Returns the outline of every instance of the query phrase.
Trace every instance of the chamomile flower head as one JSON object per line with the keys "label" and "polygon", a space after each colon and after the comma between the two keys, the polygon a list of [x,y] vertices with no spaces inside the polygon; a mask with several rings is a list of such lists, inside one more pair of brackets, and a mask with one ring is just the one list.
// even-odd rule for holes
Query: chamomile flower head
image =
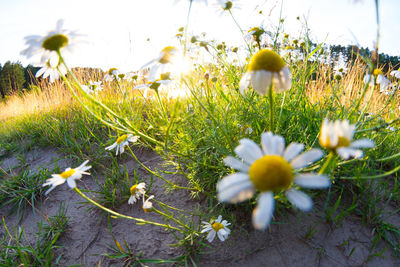
{"label": "chamomile flower head", "polygon": [[138,141],[139,136],[134,136],[131,134],[124,134],[117,138],[117,139],[115,143],[105,148],[107,150],[113,150],[115,147],[116,151],[116,155],[121,154],[125,151],[125,146],[128,146],[130,141],[131,142],[133,143]]}
{"label": "chamomile flower head", "polygon": [[243,95],[247,87],[251,86],[261,95],[266,95],[270,89],[272,85],[277,92],[282,92],[290,89],[291,85],[291,76],[289,68],[286,65],[283,59],[275,52],[271,50],[266,49],[262,49],[255,54],[251,60],[246,73],[243,76],[240,81],[239,88],[240,86],[240,91]]}
{"label": "chamomile flower head", "polygon": [[369,81],[369,86],[374,86],[375,84],[375,78],[376,80],[376,84],[379,85],[380,91],[381,92],[386,92],[388,89],[390,85],[390,80],[386,78],[383,74],[381,70],[377,69],[376,68],[373,72],[373,75],[368,74],[364,76],[364,83],[368,83]]}
{"label": "chamomile flower head", "polygon": [[[52,83],[60,77],[60,73],[64,76],[67,72],[67,70],[63,64],[58,65],[58,59],[59,61],[58,55],[54,55],[47,61],[45,65],[40,68],[37,72],[35,76],[37,78],[41,76],[42,76],[45,80],[48,76],[49,78],[50,83]],[[52,62],[52,61],[56,61],[57,62]]]}
{"label": "chamomile flower head", "polygon": [[399,79],[400,79],[400,67],[398,70],[394,70],[390,72],[390,75]]}
{"label": "chamomile flower head", "polygon": [[343,159],[346,160],[350,158],[360,158],[364,155],[360,148],[374,148],[374,142],[369,139],[365,138],[353,141],[354,134],[356,129],[355,125],[351,125],[348,120],[342,120],[344,121],[336,120],[335,122],[325,119],[322,124],[319,139],[320,144],[322,147],[335,152]]}
{"label": "chamomile flower head", "polygon": [[103,90],[102,83],[102,81],[96,81],[98,82],[90,80],[89,83],[89,88],[95,92],[98,92]]}
{"label": "chamomile flower head", "polygon": [[262,27],[254,27],[250,29],[249,29],[246,35],[244,36],[245,40],[253,42],[252,41],[258,42],[256,43],[260,44],[262,41],[262,37],[267,33]]}
{"label": "chamomile flower head", "polygon": [[144,69],[149,68],[149,72],[147,78],[147,80],[152,81],[159,79],[159,77],[163,74],[167,73],[171,73],[172,66],[176,57],[178,53],[178,49],[176,47],[172,46],[165,46],[161,51],[158,57],[145,64],[145,65],[141,67],[142,71]]}
{"label": "chamomile flower head", "polygon": [[304,148],[304,144],[292,143],[285,148],[285,142],[283,137],[268,132],[261,135],[261,149],[254,141],[247,139],[240,139],[240,145],[235,148],[235,152],[242,160],[230,156],[224,159],[225,164],[239,171],[229,175],[218,182],[217,187],[218,198],[220,202],[237,203],[248,199],[252,197],[256,191],[260,191],[257,207],[254,209],[252,217],[253,225],[256,229],[263,230],[267,228],[272,218],[274,209],[274,193],[279,192],[284,192],[288,200],[296,207],[304,211],[309,211],[312,207],[313,203],[309,196],[297,189],[298,186],[309,188],[325,188],[330,186],[331,182],[328,176],[310,173],[300,173],[298,170],[303,168],[318,160],[323,156],[323,152],[318,149],[312,149],[301,154],[300,153]]}
{"label": "chamomile flower head", "polygon": [[21,54],[26,56],[29,58],[36,55],[40,55],[41,57],[40,63],[43,65],[47,63],[50,57],[54,55],[58,51],[63,52],[67,51],[71,53],[74,48],[79,42],[79,37],[81,36],[74,31],[70,31],[63,29],[63,20],[58,20],[55,29],[49,32],[43,36],[37,35],[25,36],[25,42],[28,47],[21,52]]}
{"label": "chamomile flower head", "polygon": [[111,82],[115,80],[119,81],[119,77],[120,71],[116,68],[110,68],[105,75],[103,79],[105,80],[103,81]]}
{"label": "chamomile flower head", "polygon": [[148,196],[150,197],[146,200],[145,201],[145,197],[143,194],[143,204],[142,208],[144,212],[151,212],[153,208],[152,202],[149,201],[154,198],[154,195]]}
{"label": "chamomile flower head", "polygon": [[136,200],[140,198],[142,196],[144,196],[145,192],[145,188],[146,186],[144,182],[141,183],[137,184],[136,184],[131,187],[130,190],[131,195],[128,201],[128,204],[132,204],[136,203]]}
{"label": "chamomile flower head", "polygon": [[219,241],[225,241],[231,232],[229,228],[226,227],[230,225],[226,220],[222,220],[222,216],[220,214],[217,219],[218,220],[212,220],[209,222],[202,222],[203,226],[202,225],[203,228],[201,232],[202,233],[208,232],[207,239],[210,243],[214,240],[215,236],[219,236],[217,237],[221,240]]}
{"label": "chamomile flower head", "polygon": [[60,174],[52,174],[52,178],[46,180],[46,182],[41,186],[46,186],[51,185],[51,186],[45,193],[45,195],[49,194],[55,187],[62,184],[66,182],[70,188],[75,188],[76,184],[75,180],[78,180],[82,178],[82,174],[90,175],[91,174],[85,171],[89,170],[92,166],[86,166],[86,165],[89,161],[87,160],[77,168],[67,168],[65,171]]}

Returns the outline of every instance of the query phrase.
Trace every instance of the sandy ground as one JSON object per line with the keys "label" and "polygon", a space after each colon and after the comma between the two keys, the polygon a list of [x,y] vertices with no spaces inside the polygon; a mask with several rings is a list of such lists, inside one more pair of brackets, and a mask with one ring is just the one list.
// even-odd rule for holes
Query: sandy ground
{"label": "sandy ground", "polygon": [[[400,259],[395,257],[393,251],[383,241],[370,251],[373,235],[369,226],[365,226],[357,216],[348,216],[337,225],[326,223],[322,210],[323,202],[317,200],[314,209],[308,214],[289,209],[284,215],[275,215],[274,222],[265,233],[251,229],[250,212],[236,211],[240,225],[232,226],[232,233],[226,242],[215,241],[199,255],[197,265],[203,266],[400,266]],[[60,266],[76,264],[83,266],[98,266],[100,261],[102,266],[124,266],[123,260],[113,261],[102,255],[110,252],[108,245],[114,245],[105,216],[97,209],[88,210],[89,205],[81,203],[83,199],[65,184],[56,188],[38,205],[35,214],[28,208],[20,222],[16,214],[8,215],[11,207],[7,206],[0,209],[0,216],[4,216],[8,227],[19,225],[23,227],[30,242],[35,243],[38,222],[45,221],[46,217],[55,215],[59,209],[61,200],[65,205],[69,221],[67,229],[58,241],[64,247],[56,250],[57,256],[61,255]],[[137,225],[132,221],[121,219],[111,219],[112,232],[116,239],[122,244],[126,241],[132,251],[138,254],[143,253],[143,258],[162,259],[169,259],[180,255],[180,250],[169,245],[177,242],[172,234],[159,227],[150,225]],[[57,165],[61,170],[74,165],[53,148],[41,149],[36,148],[24,155],[25,164],[21,166],[21,162],[15,154],[0,160],[0,166],[7,171],[16,166],[10,173],[11,176],[27,167],[35,173],[44,167],[52,171]],[[155,178],[150,194],[154,194],[157,199],[172,206],[190,211],[199,207],[198,201],[190,199],[189,192],[180,189],[165,194],[164,182]],[[123,204],[116,209],[120,213],[163,223],[162,218],[156,214],[142,212],[141,204],[133,205]],[[155,153],[147,151],[138,151],[137,156],[153,168],[162,168],[162,161]],[[125,166],[132,177],[134,169],[138,169],[141,179],[148,182],[149,175],[132,160],[125,160],[120,166]],[[98,186],[92,176],[86,176],[78,184],[78,188],[96,190]],[[175,183],[184,184],[181,177],[169,176]],[[400,223],[400,215],[390,217],[392,222]],[[376,253],[387,248],[379,257],[371,257]],[[101,174],[95,173],[98,180],[103,181]],[[199,223],[198,218],[193,218],[194,222]],[[5,232],[2,225],[0,235]]]}

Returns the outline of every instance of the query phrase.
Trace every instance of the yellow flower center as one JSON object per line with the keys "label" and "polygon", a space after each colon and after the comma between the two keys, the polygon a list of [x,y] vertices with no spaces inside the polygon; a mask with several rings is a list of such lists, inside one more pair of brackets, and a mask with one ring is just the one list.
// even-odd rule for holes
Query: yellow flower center
{"label": "yellow flower center", "polygon": [[160,51],[164,53],[162,57],[159,60],[160,63],[162,64],[166,64],[171,62],[173,56],[173,52],[177,49],[173,46],[168,46]]}
{"label": "yellow flower center", "polygon": [[132,196],[135,195],[136,189],[137,191],[137,186],[139,185],[136,184],[134,185],[130,188],[130,192]]}
{"label": "yellow flower center", "polygon": [[227,11],[231,9],[233,5],[231,1],[227,1],[225,4],[225,7],[223,9]]}
{"label": "yellow flower center", "polygon": [[62,178],[66,179],[73,175],[76,171],[74,169],[70,169],[70,170],[62,172],[60,175]]}
{"label": "yellow flower center", "polygon": [[214,230],[214,231],[218,232],[219,230],[224,228],[224,225],[220,223],[216,222],[215,221],[212,225],[212,227]]}
{"label": "yellow flower center", "polygon": [[57,51],[60,49],[64,47],[68,44],[68,37],[62,34],[57,34],[50,37],[43,41],[42,46],[44,49],[52,51]]}
{"label": "yellow flower center", "polygon": [[339,136],[338,139],[338,143],[335,145],[332,144],[330,140],[329,135],[324,141],[320,136],[319,140],[322,147],[324,147],[327,149],[335,150],[340,147],[347,147],[349,146],[351,142],[346,138],[342,136]]}
{"label": "yellow flower center", "polygon": [[156,81],[152,83],[151,84],[149,87],[149,88],[155,90],[156,92],[161,84],[158,82]]}
{"label": "yellow flower center", "polygon": [[121,136],[117,139],[116,143],[117,141],[117,144],[120,144],[127,139],[128,136],[125,134]]}
{"label": "yellow flower center", "polygon": [[107,73],[110,75],[113,75],[113,72],[117,70],[117,68],[110,68]]}
{"label": "yellow flower center", "polygon": [[265,70],[271,72],[279,72],[285,67],[285,63],[281,57],[275,52],[271,50],[265,49],[261,49],[263,50],[258,51],[253,57],[249,65],[248,70],[249,71]]}
{"label": "yellow flower center", "polygon": [[275,190],[289,188],[292,183],[294,177],[293,173],[293,169],[291,165],[282,157],[277,155],[267,155],[255,161],[250,167],[249,172],[249,176],[255,187],[260,191],[273,191]]}
{"label": "yellow flower center", "polygon": [[383,72],[379,69],[374,69],[373,74],[374,76],[378,76],[379,74],[383,75]]}

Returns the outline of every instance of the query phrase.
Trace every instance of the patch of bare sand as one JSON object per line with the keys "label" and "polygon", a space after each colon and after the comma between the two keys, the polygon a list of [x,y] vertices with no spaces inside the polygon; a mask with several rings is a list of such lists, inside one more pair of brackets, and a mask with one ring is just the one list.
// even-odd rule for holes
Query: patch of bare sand
{"label": "patch of bare sand", "polygon": [[[56,250],[56,258],[61,254],[60,266],[66,266],[79,263],[83,266],[97,266],[100,260],[103,266],[122,266],[123,260],[114,261],[100,254],[110,253],[108,245],[115,246],[112,236],[109,230],[106,217],[103,212],[96,208],[90,210],[86,209],[94,206],[81,203],[84,199],[64,184],[54,189],[41,204],[37,205],[35,215],[29,208],[19,224],[16,215],[8,215],[9,207],[0,209],[0,216],[5,216],[6,225],[10,228],[17,225],[24,227],[27,239],[31,244],[35,244],[38,227],[39,222],[45,222],[46,218],[56,215],[62,201],[66,206],[66,215],[69,219],[67,230],[63,233],[58,242],[64,248]],[[173,235],[163,228],[151,225],[137,225],[134,221],[122,219],[111,219],[112,233],[122,246],[126,242],[129,246],[131,251],[145,258],[158,259],[169,259],[180,255],[180,250],[169,246],[177,242]],[[155,177],[149,194],[154,194],[156,199],[174,207],[189,210],[194,209],[196,202],[190,200],[189,192],[185,190],[175,190],[165,194],[165,182]],[[142,203],[140,199],[135,205],[129,205],[125,203],[115,210],[119,213],[152,221],[164,223],[163,218],[155,213],[144,213],[142,209]],[[140,160],[145,161],[147,166],[153,169],[161,168],[162,160],[153,152],[143,150],[138,152],[137,156]],[[120,164],[121,168],[126,167],[131,178],[136,170],[139,174],[141,182],[150,183],[150,175],[140,168],[135,161],[131,159]],[[95,174],[101,183],[104,179],[101,175],[92,172],[92,176],[84,176],[77,184],[80,189],[97,190],[98,186],[94,179]],[[43,162],[43,157],[38,157],[31,162],[32,166],[37,166]],[[180,177],[169,175],[169,179],[175,183],[182,183]],[[95,194],[88,192],[85,193],[95,199]],[[48,151],[44,150],[43,154],[49,155]]]}
{"label": "patch of bare sand", "polygon": [[[371,257],[375,253],[385,250],[385,245],[382,241],[370,252],[373,236],[370,227],[363,225],[359,218],[350,215],[342,220],[338,226],[326,222],[322,211],[322,205],[317,203],[312,211],[308,213],[303,213],[296,210],[289,210],[287,216],[283,217],[276,216],[272,225],[264,232],[255,230],[251,228],[250,213],[246,229],[232,235],[225,243],[215,242],[208,255],[201,257],[202,266],[322,266],[400,266],[400,259],[395,257],[393,251],[388,247],[380,257]],[[396,218],[400,220],[400,214]]]}

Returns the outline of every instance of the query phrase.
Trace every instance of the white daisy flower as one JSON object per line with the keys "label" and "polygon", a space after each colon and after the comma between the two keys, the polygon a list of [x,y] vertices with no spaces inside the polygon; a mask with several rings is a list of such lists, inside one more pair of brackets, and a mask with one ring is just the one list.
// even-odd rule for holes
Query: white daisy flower
{"label": "white daisy flower", "polygon": [[364,83],[368,83],[369,80],[369,86],[374,86],[375,82],[375,77],[376,79],[376,84],[378,84],[380,88],[380,92],[386,92],[388,89],[390,85],[390,80],[386,78],[383,74],[381,70],[377,69],[375,69],[372,76],[369,74],[365,75],[364,79]]}
{"label": "white daisy flower", "polygon": [[331,122],[327,119],[325,119],[322,124],[319,139],[320,145],[326,149],[335,151],[342,159],[346,160],[350,158],[360,158],[364,155],[360,148],[374,148],[374,142],[369,139],[365,138],[353,141],[354,134],[356,129],[355,125],[350,125],[348,120],[341,121],[337,120],[335,122]]}
{"label": "white daisy flower", "polygon": [[114,68],[110,68],[105,75],[103,79],[105,80],[103,81],[111,82],[115,80],[119,80],[120,71],[118,69]]}
{"label": "white daisy flower", "polygon": [[139,136],[134,136],[131,134],[125,134],[123,135],[122,135],[117,139],[115,143],[110,146],[106,147],[105,150],[114,150],[112,149],[116,148],[116,155],[121,154],[125,151],[124,148],[125,146],[129,145],[129,142],[133,142],[131,143],[137,142]]}
{"label": "white daisy flower", "polygon": [[220,214],[217,219],[218,220],[211,220],[211,222],[202,222],[203,226],[202,225],[203,228],[201,232],[202,233],[208,232],[207,239],[210,243],[214,240],[215,236],[217,235],[220,240],[221,241],[225,241],[229,235],[231,231],[226,227],[230,225],[226,220],[222,220],[222,216]]}
{"label": "white daisy flower", "polygon": [[83,90],[84,91],[88,94],[92,94],[94,92],[89,86],[85,85],[81,85],[81,87]]}
{"label": "white daisy flower", "polygon": [[214,3],[215,8],[220,14],[221,15],[225,12],[230,12],[234,9],[238,9],[239,7],[236,2],[238,1],[234,0],[229,1],[225,0],[217,0],[215,4]]}
{"label": "white daisy flower", "polygon": [[244,94],[245,89],[251,85],[260,95],[266,95],[272,85],[277,92],[282,92],[290,89],[291,85],[291,76],[289,68],[285,66],[285,62],[283,60],[278,54],[271,50],[266,49],[262,49],[255,54],[251,60],[247,72],[243,76],[240,81],[240,92]]}
{"label": "white daisy flower", "polygon": [[400,79],[400,67],[398,70],[394,70],[390,72],[391,77],[392,76]]}
{"label": "white daisy flower", "polygon": [[[60,50],[60,52],[72,52],[74,48],[79,42],[78,37],[82,36],[73,31],[70,31],[63,29],[63,20],[58,20],[56,25],[56,29],[49,32],[44,36],[36,35],[27,36],[24,38],[25,42],[28,47],[20,53],[30,58],[35,55],[41,55],[41,59],[40,61],[41,65],[45,65],[54,54],[56,54],[56,51]],[[52,67],[56,67],[53,64]]]}
{"label": "white daisy flower", "polygon": [[131,187],[130,190],[131,195],[128,201],[128,204],[132,204],[136,203],[136,200],[140,198],[143,194],[144,197],[145,192],[145,188],[146,186],[144,182],[141,183],[137,184],[136,184]]}
{"label": "white daisy flower", "polygon": [[331,182],[327,176],[312,173],[302,174],[296,171],[305,167],[318,160],[323,156],[323,152],[319,149],[312,149],[301,154],[300,153],[304,148],[304,144],[292,143],[285,149],[285,142],[283,137],[268,132],[261,135],[261,149],[254,141],[247,139],[241,139],[239,146],[235,148],[235,153],[242,159],[240,160],[230,156],[224,159],[225,164],[239,171],[229,175],[218,182],[217,187],[218,198],[220,202],[237,203],[248,199],[252,197],[256,190],[260,191],[257,207],[254,209],[252,217],[253,224],[256,229],[263,230],[267,228],[272,218],[274,207],[274,192],[278,192],[283,191],[290,202],[296,207],[303,211],[307,211],[311,210],[313,203],[309,196],[297,189],[297,185],[307,188],[325,188],[330,186]]}
{"label": "white daisy flower", "polygon": [[51,186],[45,193],[45,195],[49,194],[55,187],[62,184],[66,181],[69,187],[71,188],[75,188],[76,184],[75,180],[78,180],[82,178],[82,174],[90,175],[91,174],[85,171],[89,170],[92,166],[86,166],[86,165],[89,161],[90,160],[86,160],[86,161],[76,168],[68,168],[63,172],[60,174],[52,174],[52,178],[46,180],[46,182],[41,186],[46,186],[51,185]]}
{"label": "white daisy flower", "polygon": [[89,83],[89,88],[95,92],[102,91],[103,89],[102,85],[102,81],[98,81],[98,82],[90,80]]}
{"label": "white daisy flower", "polygon": [[266,43],[269,35],[271,34],[268,30],[268,32],[262,27],[254,27],[250,29],[249,29],[247,33],[244,35],[244,39],[248,42],[256,42],[260,47],[262,43]]}
{"label": "white daisy flower", "polygon": [[147,63],[139,69],[141,69],[150,68],[148,73],[147,80],[152,81],[158,80],[160,76],[165,73],[171,73],[171,70],[174,59],[178,53],[178,49],[176,47],[172,46],[168,46],[164,48],[163,48],[160,53],[158,57],[154,59]]}
{"label": "white daisy flower", "polygon": [[143,194],[143,204],[142,208],[144,212],[151,212],[151,211],[153,207],[152,202],[149,201],[154,198],[154,195],[148,196],[150,197],[146,200],[145,201],[145,197]]}
{"label": "white daisy flower", "polygon": [[[68,72],[64,65],[58,65],[58,61],[59,60],[58,55],[54,55],[56,56],[52,56],[46,64],[38,70],[35,76],[37,78],[41,76],[45,79],[49,76],[49,80],[51,84],[52,83],[60,77],[60,71],[62,75],[64,75]],[[51,63],[51,61],[55,61],[56,59],[57,63]],[[57,67],[57,65],[58,66],[58,70]]]}

